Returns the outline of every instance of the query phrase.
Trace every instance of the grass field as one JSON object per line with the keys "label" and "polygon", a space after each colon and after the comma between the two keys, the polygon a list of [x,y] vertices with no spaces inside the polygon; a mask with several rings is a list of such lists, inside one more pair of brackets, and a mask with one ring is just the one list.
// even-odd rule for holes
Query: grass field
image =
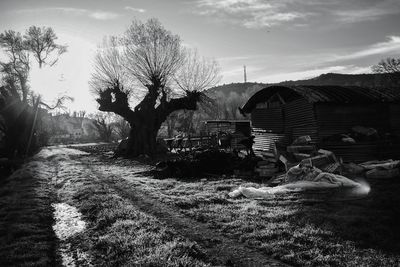
{"label": "grass field", "polygon": [[[115,175],[122,177],[128,182],[124,186],[129,187],[133,190],[139,189],[147,193],[151,197],[174,207],[184,214],[204,223],[239,242],[260,250],[276,258],[295,265],[318,266],[396,266],[400,264],[400,207],[395,203],[400,203],[400,179],[370,181],[371,191],[368,197],[363,199],[346,201],[330,201],[325,197],[317,199],[313,196],[301,194],[291,194],[281,195],[267,200],[229,199],[226,194],[240,185],[245,185],[259,187],[259,184],[250,183],[237,179],[205,179],[193,181],[170,179],[158,180],[151,177],[144,177],[139,174],[132,174],[132,163],[124,160],[119,160]],[[98,162],[98,168],[103,169],[112,175],[114,168],[104,158]]]}
{"label": "grass field", "polygon": [[[253,200],[244,198],[232,199],[226,195],[240,185],[259,187],[259,184],[231,178],[186,180],[170,179],[156,179],[148,174],[149,166],[135,161],[122,159],[111,159],[104,149],[96,151],[82,147],[92,155],[76,154],[55,154],[33,161],[3,182],[0,189],[0,266],[52,266],[60,264],[60,257],[57,253],[57,240],[51,227],[54,222],[52,202],[66,203],[78,209],[86,223],[85,231],[78,233],[67,240],[76,248],[91,256],[87,259],[75,259],[79,266],[93,265],[98,266],[207,266],[212,265],[208,248],[180,232],[155,211],[165,206],[193,222],[193,232],[202,224],[209,233],[223,236],[239,246],[244,246],[265,255],[295,266],[400,266],[400,179],[382,180],[370,180],[371,191],[367,198],[339,202],[338,198],[326,197],[331,193],[313,194],[294,193],[281,195],[262,200]],[[131,198],[139,195],[149,199],[152,207],[147,211]],[[213,243],[209,246],[224,247],[223,243]]]}

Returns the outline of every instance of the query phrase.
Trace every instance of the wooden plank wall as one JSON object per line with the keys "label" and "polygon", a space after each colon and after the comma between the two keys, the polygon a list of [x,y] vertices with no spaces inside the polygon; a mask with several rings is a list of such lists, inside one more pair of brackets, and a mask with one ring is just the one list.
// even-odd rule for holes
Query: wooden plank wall
{"label": "wooden plank wall", "polygon": [[291,142],[298,137],[305,135],[309,135],[313,142],[318,142],[318,130],[316,121],[314,113],[313,104],[308,102],[303,98],[292,101],[284,105],[285,123],[285,133],[290,139]]}
{"label": "wooden plank wall", "polygon": [[275,107],[271,108],[257,108],[252,111],[251,115],[252,127],[271,132],[278,133],[283,133],[284,129],[284,125],[283,112],[281,107]]}
{"label": "wooden plank wall", "polygon": [[319,147],[329,150],[335,153],[337,158],[342,158],[344,162],[352,162],[359,163],[371,160],[379,159],[380,160],[392,159],[396,159],[400,157],[400,144],[393,144],[377,141],[375,142],[359,142],[354,144],[342,143],[323,143],[319,144]]}
{"label": "wooden plank wall", "polygon": [[256,136],[255,137],[255,143],[253,147],[254,151],[274,151],[275,145],[275,143],[278,143],[284,146],[288,146],[288,140],[287,136],[283,133],[274,133],[268,132],[262,129],[257,128],[253,128],[252,135]]}
{"label": "wooden plank wall", "polygon": [[221,132],[227,132],[232,133],[235,131],[236,127],[234,123],[228,122],[210,122],[206,124],[208,133],[211,134]]}
{"label": "wooden plank wall", "polygon": [[396,136],[400,137],[400,104],[390,104],[390,124],[392,131]]}
{"label": "wooden plank wall", "polygon": [[348,105],[328,104],[320,103],[315,105],[316,115],[318,123],[318,131],[320,139],[322,140],[327,137],[336,134],[346,133],[350,132],[353,126],[362,126],[375,128],[380,132],[389,131],[390,128],[389,113],[387,106],[382,104]]}
{"label": "wooden plank wall", "polygon": [[331,150],[346,161],[361,162],[378,158],[383,159],[393,157],[400,154],[400,145],[386,145],[381,143],[369,142],[357,143],[353,145],[346,143],[331,143],[323,142],[323,138],[336,134],[345,133],[349,132],[353,126],[357,125],[374,128],[382,133],[391,131],[400,137],[400,104],[389,104],[384,103],[357,105],[352,105],[328,103],[321,103],[315,104],[309,103],[304,99],[298,99],[279,107],[269,108],[255,109],[252,114],[252,133],[255,137],[254,150],[272,151],[276,142],[285,146],[288,145],[296,138],[303,135],[310,135],[313,142],[318,143],[320,148]]}
{"label": "wooden plank wall", "polygon": [[381,159],[396,158],[400,155],[399,144],[389,143],[385,141],[359,141],[353,144],[338,142],[331,142],[321,141],[325,138],[332,135],[350,132],[352,127],[357,125],[362,126],[375,128],[381,134],[397,131],[400,135],[400,106],[382,103],[359,105],[336,105],[320,103],[315,107],[318,123],[321,142],[319,147],[333,151],[337,157],[341,157],[346,162],[362,162],[374,159]]}
{"label": "wooden plank wall", "polygon": [[207,122],[207,125],[206,123],[208,133],[211,134],[221,132],[232,133],[239,132],[243,133],[244,136],[249,136],[251,131],[250,121],[223,121],[219,122],[217,121],[213,121],[211,122]]}
{"label": "wooden plank wall", "polygon": [[313,141],[317,143],[317,125],[316,123],[312,104],[308,103],[305,99],[298,99],[288,103],[284,104],[280,107],[260,108],[253,110],[251,118],[253,130],[252,134],[255,135],[255,141],[254,150],[260,150],[273,151],[275,142],[281,144],[279,145],[287,146],[296,138],[303,135],[310,135]]}

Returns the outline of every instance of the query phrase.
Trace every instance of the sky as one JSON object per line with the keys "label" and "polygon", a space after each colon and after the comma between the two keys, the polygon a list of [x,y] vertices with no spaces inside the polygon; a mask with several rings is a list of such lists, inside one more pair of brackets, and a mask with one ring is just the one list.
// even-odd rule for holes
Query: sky
{"label": "sky", "polygon": [[70,110],[86,110],[93,113],[97,107],[94,95],[90,93],[88,82],[93,69],[93,57],[98,46],[105,36],[122,35],[133,19],[146,20],[150,18],[158,18],[165,27],[182,38],[184,45],[196,48],[202,56],[216,59],[220,63],[222,78],[220,83],[243,82],[243,66],[246,65],[248,81],[267,83],[310,78],[329,72],[342,73],[369,73],[372,65],[387,57],[400,57],[400,0],[167,0],[37,0],[0,0],[0,33],[10,29],[23,32],[31,25],[52,27],[58,36],[58,43],[68,45],[68,52],[62,55],[56,66],[39,69],[35,67],[31,70],[30,85],[34,91],[43,95],[49,102],[65,92],[76,100],[69,106]]}

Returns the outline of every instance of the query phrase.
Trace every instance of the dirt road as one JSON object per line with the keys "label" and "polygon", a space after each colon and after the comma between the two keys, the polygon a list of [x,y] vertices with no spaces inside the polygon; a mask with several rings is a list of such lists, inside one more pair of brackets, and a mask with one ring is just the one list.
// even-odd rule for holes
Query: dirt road
{"label": "dirt road", "polygon": [[[93,183],[109,188],[119,196],[145,213],[155,217],[177,233],[183,238],[195,242],[199,245],[206,255],[205,262],[215,266],[287,266],[287,265],[264,254],[260,251],[246,246],[237,240],[232,239],[225,236],[206,222],[200,222],[186,216],[177,209],[164,203],[157,199],[150,196],[138,187],[132,190],[132,186],[135,182],[140,183],[151,178],[136,174],[149,169],[148,166],[139,164],[126,168],[107,165],[96,156],[78,152],[77,150],[62,148],[44,150],[43,156],[54,169],[54,182],[58,191],[59,201],[69,201],[80,187],[86,184]],[[151,187],[151,182],[146,185]],[[129,178],[127,181],[127,174]]]}
{"label": "dirt road", "polygon": [[3,183],[0,200],[0,232],[4,234],[0,240],[0,265],[9,266],[45,265],[60,266],[228,266],[283,266],[287,263],[300,266],[400,266],[399,245],[400,236],[399,225],[399,200],[400,180],[380,181],[370,181],[371,191],[369,198],[344,203],[338,202],[307,202],[310,196],[300,193],[281,195],[260,201],[243,198],[231,199],[227,197],[228,193],[239,186],[260,186],[259,184],[236,178],[182,180],[178,179],[156,179],[149,174],[149,166],[125,159],[111,159],[104,147],[81,147],[77,150],[64,147],[50,147],[43,150]]}

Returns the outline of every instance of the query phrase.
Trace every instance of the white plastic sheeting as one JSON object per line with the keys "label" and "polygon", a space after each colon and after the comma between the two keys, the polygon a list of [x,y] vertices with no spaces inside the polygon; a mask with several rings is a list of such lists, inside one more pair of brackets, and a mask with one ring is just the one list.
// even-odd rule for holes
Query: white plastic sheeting
{"label": "white plastic sheeting", "polygon": [[[359,188],[368,193],[369,189],[364,187],[366,186],[343,176],[325,172],[321,172],[319,169],[315,168],[308,169],[300,166],[296,166],[287,172],[291,174],[290,183],[285,184],[274,187],[263,187],[259,188],[249,187],[240,187],[228,194],[230,197],[234,198],[242,195],[246,197],[255,199],[270,198],[277,194],[281,194],[291,192],[310,190],[321,190],[344,187],[345,188]],[[295,173],[297,176],[293,176]]]}

